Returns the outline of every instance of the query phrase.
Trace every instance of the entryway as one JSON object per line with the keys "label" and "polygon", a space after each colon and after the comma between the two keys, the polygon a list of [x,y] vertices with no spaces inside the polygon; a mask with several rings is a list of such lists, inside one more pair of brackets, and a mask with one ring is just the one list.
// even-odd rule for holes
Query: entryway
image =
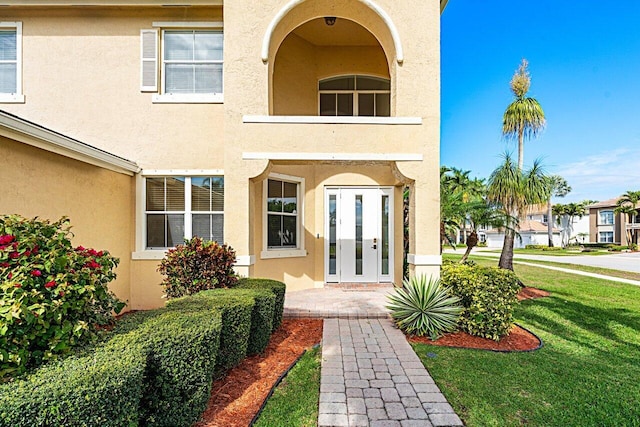
{"label": "entryway", "polygon": [[325,277],[326,283],[388,283],[393,281],[393,187],[328,187],[325,191]]}

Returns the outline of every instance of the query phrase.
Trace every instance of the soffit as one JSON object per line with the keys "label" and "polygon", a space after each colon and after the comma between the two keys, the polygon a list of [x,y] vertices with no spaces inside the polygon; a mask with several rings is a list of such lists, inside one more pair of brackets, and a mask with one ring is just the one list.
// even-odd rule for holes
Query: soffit
{"label": "soffit", "polygon": [[331,26],[326,24],[324,18],[318,18],[307,22],[296,28],[292,33],[300,37],[310,43],[317,46],[379,46],[377,39],[366,29],[360,25],[350,20],[346,19],[337,18],[335,24]]}

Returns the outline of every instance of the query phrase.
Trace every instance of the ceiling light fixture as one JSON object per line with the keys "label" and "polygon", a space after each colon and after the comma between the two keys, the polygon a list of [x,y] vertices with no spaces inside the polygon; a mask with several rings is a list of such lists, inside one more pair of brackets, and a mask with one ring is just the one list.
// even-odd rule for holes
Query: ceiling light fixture
{"label": "ceiling light fixture", "polygon": [[335,16],[331,17],[329,15],[328,17],[324,17],[325,22],[327,26],[333,26],[335,23],[337,18]]}

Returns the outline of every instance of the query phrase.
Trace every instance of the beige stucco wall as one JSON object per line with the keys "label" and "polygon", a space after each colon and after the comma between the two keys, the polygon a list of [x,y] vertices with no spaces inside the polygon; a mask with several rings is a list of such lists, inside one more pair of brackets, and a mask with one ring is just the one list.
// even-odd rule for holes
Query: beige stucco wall
{"label": "beige stucco wall", "polygon": [[38,217],[55,221],[64,216],[70,217],[73,235],[73,244],[108,251],[121,260],[116,270],[118,278],[108,286],[122,300],[131,301],[129,281],[131,271],[130,250],[130,238],[132,234],[133,177],[104,169],[4,138],[0,136],[0,156],[3,160],[3,165],[0,169],[0,180],[2,187],[0,194],[0,214],[19,214],[27,218]]}
{"label": "beige stucco wall", "polygon": [[152,94],[140,92],[140,29],[151,29],[153,21],[222,21],[221,8],[52,8],[10,8],[3,9],[1,21],[22,21],[23,63],[23,90],[26,100],[25,104],[0,104],[0,108],[62,133],[136,162],[142,169],[169,169],[224,168],[222,126],[223,104],[152,104]]}

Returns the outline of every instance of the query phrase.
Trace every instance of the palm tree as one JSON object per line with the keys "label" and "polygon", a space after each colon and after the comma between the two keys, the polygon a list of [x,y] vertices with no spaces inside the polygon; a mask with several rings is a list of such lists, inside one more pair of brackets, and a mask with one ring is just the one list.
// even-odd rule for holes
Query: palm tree
{"label": "palm tree", "polygon": [[451,246],[455,248],[455,242],[449,237],[460,229],[460,225],[463,220],[464,216],[462,208],[463,203],[461,191],[454,178],[450,173],[452,169],[445,166],[440,167],[440,252],[442,253],[443,242],[447,241]]}
{"label": "palm tree", "polygon": [[548,182],[539,161],[535,161],[531,169],[524,171],[514,164],[511,156],[508,152],[504,157],[504,163],[493,171],[488,181],[488,200],[499,207],[505,217],[505,237],[499,264],[499,268],[513,270],[513,249],[519,215],[523,212],[527,206],[544,202],[547,198],[548,192]]}
{"label": "palm tree", "polygon": [[544,112],[538,101],[534,98],[526,97],[531,81],[527,68],[528,62],[524,58],[514,74],[510,82],[511,89],[516,98],[507,108],[503,116],[503,127],[502,132],[506,139],[517,139],[518,143],[518,168],[522,171],[524,162],[524,139],[534,137],[543,130],[546,122]]}
{"label": "palm tree", "polygon": [[[617,202],[617,207],[613,210],[617,214],[622,214],[627,215],[627,223],[631,225],[633,218],[639,214],[640,206],[638,206],[640,199],[640,191],[628,191],[623,194]],[[627,244],[630,245],[633,243],[637,244],[638,242],[637,229],[626,228]]]}
{"label": "palm tree", "polygon": [[477,233],[480,227],[485,227],[490,226],[496,228],[504,227],[505,225],[504,217],[495,206],[484,199],[469,203],[466,208],[466,214],[467,222],[471,229],[471,233],[467,236],[466,243],[467,248],[463,256],[460,261],[460,263],[464,263],[467,259],[474,246],[477,246],[479,240]]}
{"label": "palm tree", "polygon": [[547,210],[548,240],[548,246],[553,247],[553,227],[552,214],[553,216],[551,197],[563,197],[567,195],[572,189],[568,184],[565,179],[558,175],[552,175],[548,177],[549,185],[549,197],[547,203]]}

